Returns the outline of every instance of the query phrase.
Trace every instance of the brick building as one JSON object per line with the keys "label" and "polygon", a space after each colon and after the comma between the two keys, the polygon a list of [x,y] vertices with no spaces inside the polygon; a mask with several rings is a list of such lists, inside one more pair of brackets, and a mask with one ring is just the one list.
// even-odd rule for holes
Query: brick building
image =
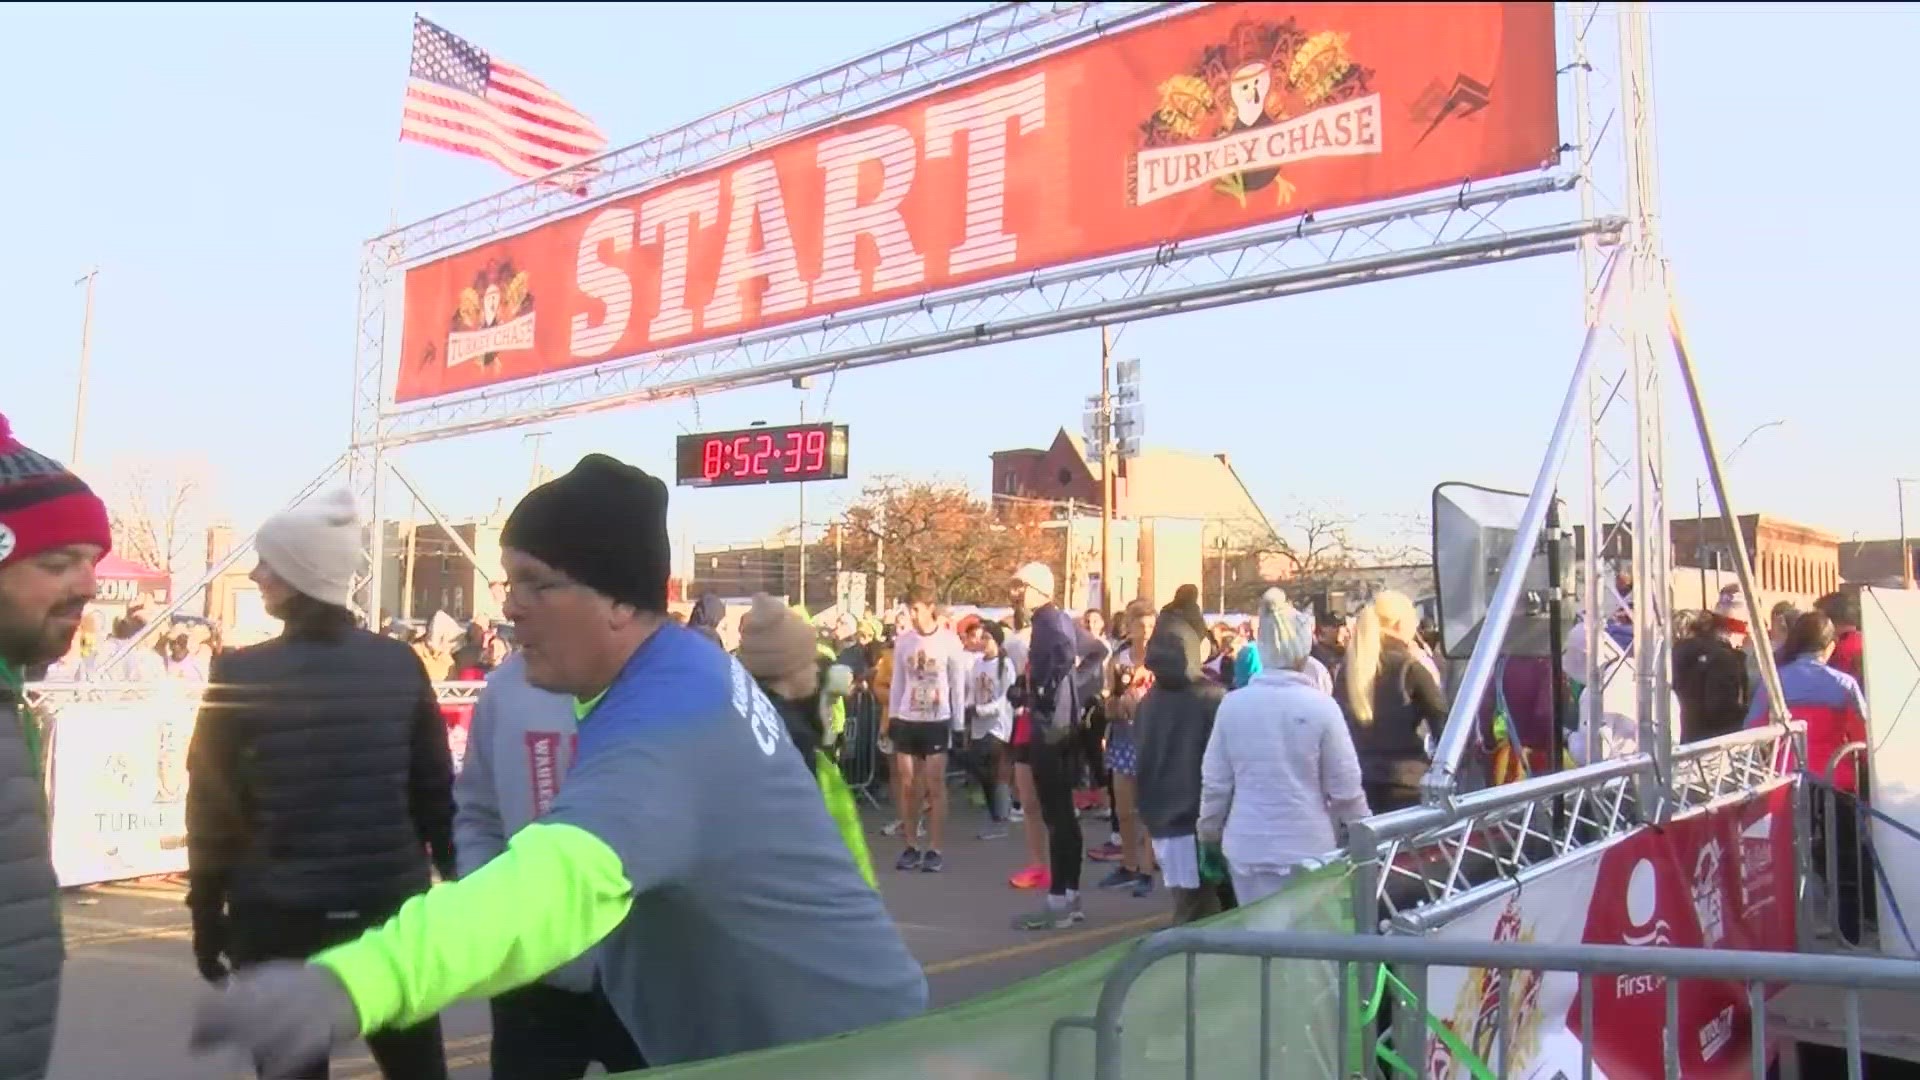
{"label": "brick building", "polygon": [[[694,549],[692,578],[695,594],[745,599],[761,592],[795,602],[800,594],[800,544],[786,540],[769,540],[761,543],[724,545]],[[817,611],[839,601],[842,579],[837,577],[833,544],[810,541],[806,546],[805,593],[808,610]],[[857,575],[863,583],[865,575]]]}
{"label": "brick building", "polygon": [[[1780,599],[1810,600],[1838,589],[1841,582],[1839,537],[1823,530],[1764,514],[1752,514],[1737,519],[1755,571],[1757,587],[1765,594]],[[1724,521],[1716,516],[1703,519],[1678,519],[1670,521],[1673,562],[1676,568],[1735,571],[1731,536]]]}
{"label": "brick building", "polygon": [[[1117,607],[1137,595],[1163,603],[1181,583],[1201,586],[1204,607],[1217,608],[1222,594],[1235,595],[1235,586],[1285,577],[1291,567],[1275,550],[1276,531],[1224,454],[1205,454],[1147,445],[1137,457],[1120,461],[1115,472],[1113,517],[1126,525],[1113,535],[1114,586],[1108,606]],[[992,490],[996,500],[1039,500],[1051,504],[1061,517],[1073,511],[1073,567],[1058,567],[1068,604],[1078,607],[1097,594],[1097,522],[1103,503],[1100,460],[1092,456],[1083,440],[1061,428],[1047,447],[1004,450],[992,454]]]}

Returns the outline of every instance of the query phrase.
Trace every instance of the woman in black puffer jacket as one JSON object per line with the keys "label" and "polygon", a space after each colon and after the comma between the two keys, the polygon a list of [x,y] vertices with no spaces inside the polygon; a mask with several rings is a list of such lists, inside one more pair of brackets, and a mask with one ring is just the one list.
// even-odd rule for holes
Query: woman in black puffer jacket
{"label": "woman in black puffer jacket", "polygon": [[[428,890],[436,867],[444,879],[456,876],[452,839],[452,764],[444,720],[422,662],[406,644],[362,629],[348,607],[362,532],[351,495],[337,491],[268,521],[256,540],[261,562],[253,575],[268,613],[286,623],[280,638],[215,657],[188,754],[189,903],[195,955],[203,978],[218,984],[228,969],[284,959],[303,960],[387,920],[410,898]],[[373,1034],[366,1040],[384,1076],[409,1080],[445,1080],[447,1069],[438,1019],[411,1028]],[[324,1059],[299,1076],[325,1077]]]}
{"label": "woman in black puffer jacket", "polygon": [[1362,771],[1363,786],[1370,809],[1377,814],[1420,804],[1420,781],[1430,764],[1427,740],[1443,731],[1448,709],[1439,682],[1417,639],[1419,619],[1410,598],[1393,590],[1378,593],[1356,620],[1349,649],[1334,694],[1347,720]]}

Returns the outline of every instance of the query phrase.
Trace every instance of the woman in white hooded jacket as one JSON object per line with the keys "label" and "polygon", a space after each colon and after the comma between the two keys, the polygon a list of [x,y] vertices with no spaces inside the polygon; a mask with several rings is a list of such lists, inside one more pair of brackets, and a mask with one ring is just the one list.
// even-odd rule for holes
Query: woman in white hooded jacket
{"label": "woman in white hooded jacket", "polygon": [[1202,763],[1202,793],[1197,829],[1201,843],[1219,843],[1229,866],[1239,904],[1251,904],[1280,890],[1292,866],[1336,849],[1340,828],[1369,814],[1358,761],[1341,708],[1303,670],[1314,642],[1313,618],[1292,608],[1282,590],[1270,588],[1261,600],[1256,642],[1262,669],[1246,686],[1228,695],[1220,706]]}

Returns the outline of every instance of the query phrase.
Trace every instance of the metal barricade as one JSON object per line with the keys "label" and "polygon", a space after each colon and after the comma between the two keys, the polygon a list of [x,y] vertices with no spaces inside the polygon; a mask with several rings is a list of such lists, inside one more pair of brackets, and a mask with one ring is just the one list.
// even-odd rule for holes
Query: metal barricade
{"label": "metal barricade", "polygon": [[862,683],[854,688],[846,700],[846,729],[839,753],[839,764],[845,781],[856,797],[871,806],[880,805],[876,792],[882,782],[878,744],[881,706],[878,697],[869,686]]}
{"label": "metal barricade", "polygon": [[[1455,796],[1440,806],[1410,807],[1357,822],[1349,828],[1347,854],[1355,868],[1355,923],[1361,932],[1424,933],[1557,867],[1565,857],[1625,835],[1650,822],[1684,812],[1745,799],[1792,782],[1797,773],[1794,749],[1805,725],[1764,726],[1678,747],[1672,753],[1672,775],[1662,784],[1643,784],[1654,768],[1653,758],[1642,753]],[[1643,805],[1642,798],[1651,789],[1661,805]]]}
{"label": "metal barricade", "polygon": [[[1740,985],[1749,1015],[1751,1076],[1766,1080],[1778,1037],[1769,1037],[1767,998],[1784,986],[1819,987],[1845,996],[1847,1075],[1858,1080],[1864,1067],[1861,1016],[1863,991],[1920,995],[1920,963],[1856,956],[1606,945],[1556,946],[1375,935],[1175,929],[1152,935],[1119,962],[1105,981],[1094,1017],[1061,1021],[1054,1038],[1075,1027],[1093,1032],[1095,1080],[1142,1080],[1143,1069],[1128,1077],[1124,1017],[1130,990],[1151,967],[1174,956],[1187,962],[1184,1078],[1202,1077],[1197,1031],[1203,1018],[1194,1007],[1197,962],[1204,956],[1257,959],[1261,984],[1258,1028],[1245,1034],[1260,1040],[1258,1080],[1388,1075],[1427,1076],[1429,1022],[1422,989],[1430,969],[1481,969],[1497,978],[1491,1019],[1495,1027],[1466,1048],[1450,1032],[1442,1036],[1457,1063],[1468,1055],[1463,1075],[1505,1078],[1516,1070],[1512,1025],[1523,994],[1501,995],[1523,973],[1577,975],[1577,1001],[1582,1031],[1593,1032],[1596,976],[1661,979],[1665,1016],[1658,1032],[1669,1079],[1680,1076],[1680,1000],[1682,983],[1699,981]],[[1280,996],[1271,991],[1275,963],[1321,962],[1338,1002],[1338,1031],[1331,1033],[1332,1060],[1319,1062],[1314,1054],[1290,1056],[1282,1067],[1265,1048],[1276,1034],[1272,1017]],[[1396,978],[1377,980],[1394,997],[1392,1032],[1380,1034],[1373,1024],[1381,1003],[1363,1009],[1365,974],[1394,968]],[[1559,1075],[1586,1079],[1596,1075],[1592,1039],[1582,1038],[1578,1072],[1567,1061]],[[1795,1053],[1780,1054],[1780,1075],[1789,1080],[1801,1073]],[[1839,1075],[1827,1068],[1809,1072],[1823,1077]],[[1486,1049],[1491,1061],[1474,1056]]]}
{"label": "metal barricade", "polygon": [[[1900,945],[1909,953],[1920,953],[1907,914],[1890,903],[1891,910],[1882,910],[1880,884],[1886,859],[1920,857],[1920,832],[1873,808],[1867,763],[1870,749],[1863,741],[1842,745],[1825,764],[1824,772],[1806,774],[1798,827],[1808,839],[1808,857],[1803,865],[1802,947],[1875,954],[1889,952],[1889,946]],[[1877,821],[1908,842],[1898,853],[1881,853],[1872,842],[1872,827]],[[1853,767],[1853,791],[1842,790],[1835,780],[1844,764]]]}

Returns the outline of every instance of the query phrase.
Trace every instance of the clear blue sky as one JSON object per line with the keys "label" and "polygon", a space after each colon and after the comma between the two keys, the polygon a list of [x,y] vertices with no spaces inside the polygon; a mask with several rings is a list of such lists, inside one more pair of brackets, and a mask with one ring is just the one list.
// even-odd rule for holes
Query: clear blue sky
{"label": "clear blue sky", "polygon": [[[84,269],[100,265],[86,458],[95,463],[156,452],[203,454],[213,463],[219,504],[249,527],[341,450],[348,435],[350,344],[358,244],[384,227],[397,188],[401,217],[417,219],[507,184],[490,165],[396,142],[411,12],[410,6],[15,7],[7,15],[0,205],[7,207],[0,286],[8,311],[0,403],[24,439],[63,456],[70,440]],[[1789,422],[1756,438],[1730,473],[1746,506],[1869,537],[1895,531],[1894,475],[1920,475],[1915,347],[1912,76],[1920,39],[1916,8],[1724,6],[1663,9],[1653,22],[1665,231],[1718,430],[1727,444],[1765,420]],[[1424,512],[1432,485],[1447,479],[1526,487],[1580,338],[1577,269],[1565,257],[1140,323],[1126,330],[1119,352],[1144,359],[1151,442],[1229,453],[1271,514],[1327,499],[1369,516]],[[624,144],[969,10],[966,4],[436,5],[428,13],[448,28],[539,74]],[[856,472],[936,473],[985,488],[991,450],[1044,443],[1061,424],[1078,430],[1080,402],[1097,380],[1098,335],[1084,333],[853,372],[810,393],[809,414],[852,423]],[[676,432],[796,416],[799,394],[785,386],[624,413],[555,424],[545,452],[551,465],[599,448],[665,472]],[[531,459],[519,431],[405,451],[402,461],[454,515],[479,512],[521,490]],[[793,518],[795,491],[675,492],[677,538],[745,542]],[[1689,512],[1698,455],[1677,399],[1670,408],[1675,513]],[[858,488],[851,482],[809,488],[815,519]]]}

